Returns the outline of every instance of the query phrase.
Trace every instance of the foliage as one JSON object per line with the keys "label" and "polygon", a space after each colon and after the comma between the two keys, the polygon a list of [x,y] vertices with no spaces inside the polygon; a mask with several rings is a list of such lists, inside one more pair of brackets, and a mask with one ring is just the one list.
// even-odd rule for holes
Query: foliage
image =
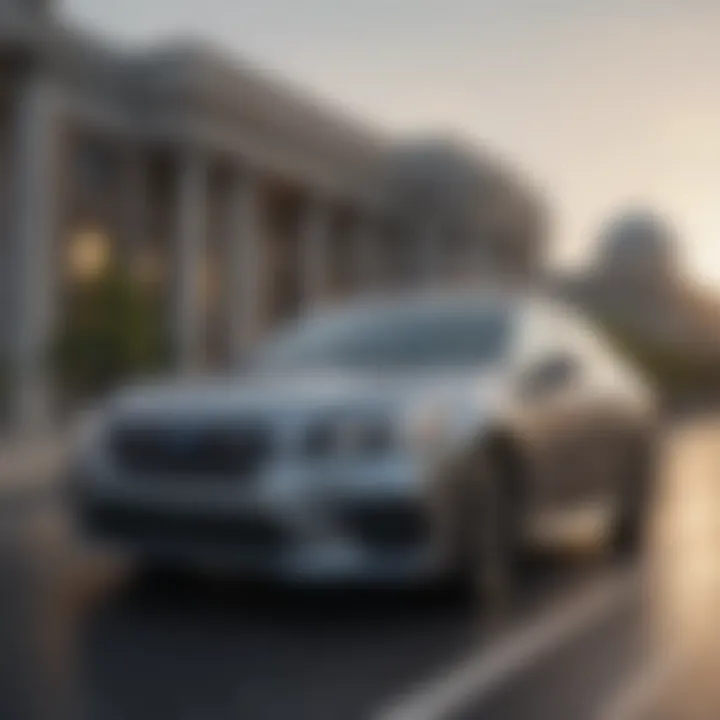
{"label": "foliage", "polygon": [[714,352],[680,343],[663,342],[652,338],[613,320],[601,321],[601,326],[618,349],[655,384],[662,394],[671,399],[681,398],[685,399],[705,397],[720,393],[720,352]]}
{"label": "foliage", "polygon": [[77,399],[96,396],[131,378],[157,371],[166,365],[168,355],[161,309],[158,299],[148,288],[133,281],[129,275],[117,269],[112,269],[100,278],[80,285],[73,290],[53,347],[53,366],[64,395]]}

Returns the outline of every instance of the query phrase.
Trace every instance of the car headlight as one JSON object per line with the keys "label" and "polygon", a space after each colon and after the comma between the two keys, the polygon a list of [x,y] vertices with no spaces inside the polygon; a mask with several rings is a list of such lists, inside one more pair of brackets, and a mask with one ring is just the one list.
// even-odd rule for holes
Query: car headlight
{"label": "car headlight", "polygon": [[308,457],[320,458],[356,456],[377,457],[396,452],[410,452],[414,454],[435,454],[444,446],[448,437],[449,417],[443,407],[433,406],[404,413],[383,415],[343,413],[321,419],[310,426],[305,437],[304,450]]}
{"label": "car headlight", "polygon": [[308,430],[304,444],[305,454],[314,458],[325,458],[343,456],[379,456],[389,453],[397,444],[397,436],[396,425],[390,417],[345,414],[316,421]]}

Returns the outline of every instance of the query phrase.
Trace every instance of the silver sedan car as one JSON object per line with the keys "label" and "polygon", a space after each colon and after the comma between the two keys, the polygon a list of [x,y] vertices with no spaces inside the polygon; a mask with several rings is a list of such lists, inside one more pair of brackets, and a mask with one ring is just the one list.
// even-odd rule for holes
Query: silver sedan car
{"label": "silver sedan car", "polygon": [[71,472],[80,527],[94,539],[122,549],[145,561],[191,567],[215,565],[288,579],[368,582],[461,577],[484,592],[504,587],[513,580],[525,544],[542,541],[542,528],[557,529],[576,519],[592,517],[613,551],[632,552],[640,545],[652,477],[657,405],[651,392],[580,316],[553,302],[512,292],[488,291],[372,301],[310,317],[285,329],[257,350],[242,371],[230,377],[144,385],[121,392],[91,416],[79,436]]}

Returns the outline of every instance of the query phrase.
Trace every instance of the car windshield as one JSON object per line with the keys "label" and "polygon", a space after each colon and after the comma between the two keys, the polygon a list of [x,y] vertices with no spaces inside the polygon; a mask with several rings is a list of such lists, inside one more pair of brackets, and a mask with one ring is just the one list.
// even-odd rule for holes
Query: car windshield
{"label": "car windshield", "polygon": [[275,370],[325,368],[367,368],[390,369],[439,367],[469,367],[498,363],[505,355],[510,334],[511,313],[507,308],[439,305],[435,307],[386,307],[343,312],[326,317],[307,321],[282,334],[265,346],[255,358],[255,364],[258,369]]}

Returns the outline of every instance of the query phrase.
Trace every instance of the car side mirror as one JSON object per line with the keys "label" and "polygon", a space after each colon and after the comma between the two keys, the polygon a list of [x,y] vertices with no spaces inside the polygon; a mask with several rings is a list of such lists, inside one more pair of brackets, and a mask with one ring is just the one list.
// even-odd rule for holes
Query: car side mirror
{"label": "car side mirror", "polygon": [[571,386],[580,374],[580,366],[575,358],[567,354],[560,353],[548,357],[534,364],[521,374],[519,389],[522,397],[528,399],[537,399],[558,393]]}

